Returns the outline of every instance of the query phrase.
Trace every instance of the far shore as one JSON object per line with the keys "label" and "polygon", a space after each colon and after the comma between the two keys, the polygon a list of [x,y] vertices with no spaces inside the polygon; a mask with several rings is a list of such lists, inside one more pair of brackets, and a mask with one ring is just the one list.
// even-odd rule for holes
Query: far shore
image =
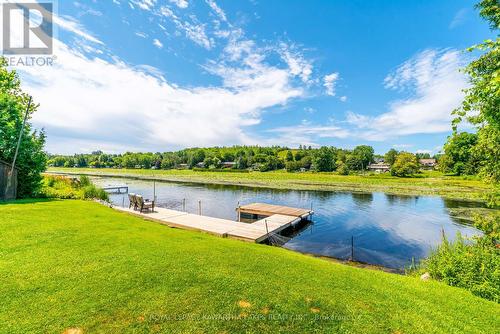
{"label": "far shore", "polygon": [[296,173],[289,173],[284,171],[239,173],[229,171],[225,172],[177,170],[115,169],[108,168],[104,169],[88,168],[49,168],[47,173],[52,174],[75,175],[84,175],[100,177],[108,177],[127,178],[139,180],[219,185],[227,185],[260,188],[291,190],[336,191],[365,193],[370,192],[382,192],[393,195],[430,196],[438,196],[449,199],[484,202],[484,193],[492,191],[490,186],[475,178],[469,179],[462,177],[444,175],[438,172],[425,172],[416,177],[402,178],[394,177],[388,174],[371,174],[343,176],[332,173],[316,173],[312,172]]}

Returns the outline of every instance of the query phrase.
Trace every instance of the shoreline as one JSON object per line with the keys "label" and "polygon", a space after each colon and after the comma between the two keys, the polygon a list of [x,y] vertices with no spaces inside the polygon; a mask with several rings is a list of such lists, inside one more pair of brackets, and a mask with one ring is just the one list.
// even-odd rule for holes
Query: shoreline
{"label": "shoreline", "polygon": [[[280,190],[293,190],[339,192],[366,193],[381,192],[389,195],[406,196],[437,196],[445,199],[484,203],[482,196],[489,188],[483,184],[479,188],[466,183],[475,181],[459,180],[465,185],[457,185],[439,184],[434,187],[426,184],[416,184],[415,180],[426,180],[426,178],[414,179],[385,179],[380,184],[366,183],[360,181],[369,180],[371,176],[357,176],[358,182],[334,182],[330,182],[310,180],[302,180],[294,174],[287,175],[287,179],[282,183],[274,179],[266,180],[257,178],[249,178],[247,173],[245,177],[241,177],[241,173],[219,172],[193,172],[189,171],[171,175],[168,171],[161,171],[155,175],[145,175],[145,171],[152,174],[149,170],[140,170],[141,174],[126,171],[120,172],[103,170],[98,172],[81,169],[70,170],[53,168],[44,173],[51,175],[84,175],[96,177],[122,178],[147,181],[213,185]],[[217,178],[210,178],[208,173],[218,173]],[[388,184],[396,180],[398,184]],[[444,179],[439,182],[445,183]],[[278,176],[281,174],[273,174]]]}

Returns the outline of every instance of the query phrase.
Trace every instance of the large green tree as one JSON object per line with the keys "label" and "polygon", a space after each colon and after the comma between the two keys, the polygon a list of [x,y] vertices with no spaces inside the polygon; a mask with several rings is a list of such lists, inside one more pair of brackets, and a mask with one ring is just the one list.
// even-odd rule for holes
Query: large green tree
{"label": "large green tree", "polygon": [[416,157],[414,154],[407,152],[400,152],[391,168],[391,174],[395,176],[403,177],[415,174],[419,169],[419,165]]}
{"label": "large green tree", "polygon": [[335,149],[331,147],[324,146],[315,152],[313,159],[313,165],[315,170],[321,172],[330,172],[336,169],[335,161]]}
{"label": "large green tree", "polygon": [[[15,71],[11,71],[7,69],[5,59],[0,57],[0,159],[8,162],[12,162],[15,154],[15,151],[25,112],[28,106],[29,96],[21,90],[20,81],[18,76]],[[40,186],[42,177],[41,174],[46,168],[46,155],[43,150],[45,142],[45,135],[43,131],[38,132],[32,128],[30,122],[27,122],[24,128],[22,139],[16,163],[18,170],[18,186],[17,193],[18,197],[28,197],[35,196]],[[37,109],[38,105],[32,103],[28,115],[28,121]]]}
{"label": "large green tree", "polygon": [[374,151],[373,147],[365,145],[360,145],[355,147],[353,151],[347,156],[347,164],[351,170],[365,170],[370,163],[373,162],[374,156]]}
{"label": "large green tree", "polygon": [[392,166],[394,163],[397,157],[398,153],[398,151],[393,148],[392,148],[385,154],[384,158],[385,162],[386,163]]}
{"label": "large green tree", "polygon": [[[461,106],[453,112],[456,116],[453,125],[456,132],[458,124],[465,120],[469,121],[477,127],[478,138],[475,150],[481,159],[480,174],[486,179],[496,183],[500,181],[500,59],[500,39],[497,34],[496,40],[487,40],[468,49],[470,52],[478,50],[482,54],[467,66],[464,71],[468,75],[471,86],[465,90],[465,97]],[[488,21],[492,30],[497,33],[500,28],[500,5],[498,0],[483,0],[476,5],[480,12],[481,17]]]}
{"label": "large green tree", "polygon": [[446,172],[450,171],[458,175],[466,174],[467,175],[471,175],[476,174],[480,160],[475,149],[478,141],[478,135],[472,133],[463,132],[459,133],[454,133],[449,139],[444,148],[445,155],[441,157],[440,164],[441,169]]}

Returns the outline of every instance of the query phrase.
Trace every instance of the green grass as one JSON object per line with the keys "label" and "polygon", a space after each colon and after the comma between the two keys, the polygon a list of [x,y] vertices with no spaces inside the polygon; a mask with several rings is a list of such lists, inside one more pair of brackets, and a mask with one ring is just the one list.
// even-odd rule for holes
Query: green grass
{"label": "green grass", "polygon": [[492,191],[492,187],[473,177],[466,177],[446,176],[439,172],[427,172],[412,178],[398,178],[388,174],[358,175],[343,176],[332,173],[288,173],[283,171],[267,172],[236,173],[226,172],[204,172],[188,170],[159,170],[125,169],[58,168],[50,168],[51,172],[82,173],[92,175],[134,177],[139,178],[183,182],[189,182],[209,184],[226,184],[244,186],[283,189],[312,190],[346,191],[365,192],[383,192],[398,195],[436,195],[448,198],[472,200],[483,200],[486,193]]}
{"label": "green grass", "polygon": [[189,333],[314,333],[491,333],[498,332],[500,309],[498,304],[473,296],[470,292],[432,281],[424,282],[417,278],[352,267],[274,247],[219,238],[202,233],[173,229],[118,212],[93,202],[56,200],[52,201],[26,201],[0,204],[0,333],[60,333],[69,328],[80,328],[85,333]]}

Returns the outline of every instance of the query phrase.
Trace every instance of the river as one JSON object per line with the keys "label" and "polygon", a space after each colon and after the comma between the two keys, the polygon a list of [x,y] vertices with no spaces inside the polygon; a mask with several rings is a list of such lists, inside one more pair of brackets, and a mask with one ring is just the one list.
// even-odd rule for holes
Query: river
{"label": "river", "polygon": [[[93,181],[100,186],[128,184],[130,192],[141,194],[146,198],[152,198],[155,191],[158,206],[174,209],[182,210],[183,199],[186,199],[186,212],[198,213],[200,200],[203,215],[234,220],[237,219],[235,208],[240,204],[259,202],[305,208],[313,207],[314,213],[313,222],[284,237],[282,247],[300,252],[348,260],[353,254],[356,261],[398,269],[411,264],[413,260],[417,262],[428,255],[431,249],[437,246],[441,241],[443,232],[449,240],[454,240],[458,232],[467,237],[480,234],[478,230],[453,217],[450,213],[451,208],[478,206],[478,203],[451,200],[428,196],[398,196],[381,193],[358,193],[311,191],[277,190],[231,186],[206,185],[179,183],[146,181],[120,178],[92,177]],[[115,205],[128,205],[127,195],[113,193],[110,198]]]}

